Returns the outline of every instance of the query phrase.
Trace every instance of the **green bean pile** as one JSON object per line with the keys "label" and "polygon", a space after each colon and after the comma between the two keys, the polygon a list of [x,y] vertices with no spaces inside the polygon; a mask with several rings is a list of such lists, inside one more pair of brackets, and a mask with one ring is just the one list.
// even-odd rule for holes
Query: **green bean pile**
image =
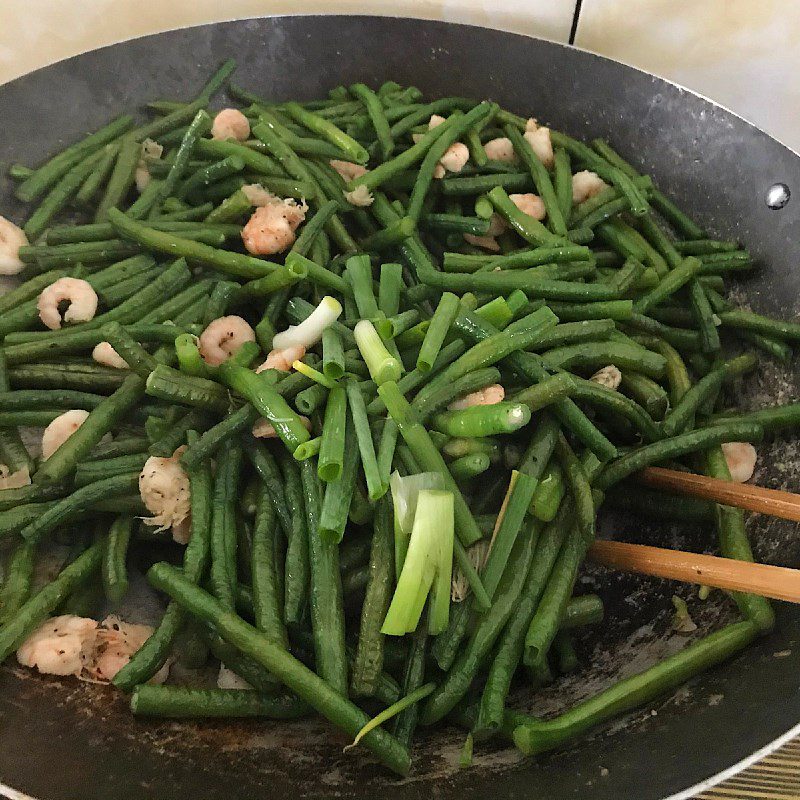
{"label": "green bean pile", "polygon": [[[148,123],[124,114],[34,169],[12,166],[18,198],[29,203],[21,284],[0,298],[0,460],[10,473],[27,467],[32,483],[0,491],[0,529],[7,555],[0,593],[0,660],[6,659],[49,615],[93,612],[124,600],[133,564],[170,600],[153,635],[113,679],[137,715],[292,718],[318,712],[353,738],[370,720],[367,709],[392,707],[361,740],[387,768],[405,775],[415,728],[451,720],[466,726],[476,741],[504,736],[528,755],[554,748],[613,716],[646,702],[741,649],[774,623],[765,599],[736,593],[741,619],[552,719],[538,719],[505,709],[512,683],[542,685],[577,665],[572,630],[603,618],[598,596],[572,596],[603,501],[637,511],[649,504],[681,518],[715,520],[720,554],[752,561],[740,510],[630,488],[627,479],[650,464],[675,464],[730,480],[722,443],[759,441],[765,433],[799,424],[800,403],[742,413],[728,407],[732,383],[756,368],[760,356],[787,363],[800,327],[736,308],[725,297],[725,278],[753,268],[750,255],[735,243],[713,239],[601,139],[586,144],[552,130],[553,160],[544,164],[525,136],[526,120],[492,103],[451,96],[427,102],[415,87],[343,85],[314,102],[270,102],[229,84],[252,128],[247,142],[212,139],[209,103],[234,69],[227,61],[192,102],[154,101]],[[434,483],[426,495],[455,536],[436,573],[443,587],[417,589],[416,617],[387,615],[414,546],[399,539],[391,482],[424,473]],[[185,548],[142,522],[139,474],[150,456],[171,458],[176,450],[190,487],[191,535]],[[243,186],[253,183],[309,206],[291,250],[269,259],[245,252],[239,234],[254,208]],[[46,287],[64,277],[82,278],[97,292],[100,307],[93,319],[45,331],[37,314],[37,298]],[[344,308],[293,369],[256,371],[283,330],[300,325],[318,308]],[[156,671],[172,658],[197,666],[221,661],[253,687],[250,691],[147,684]],[[196,337],[213,321],[232,313],[250,322],[256,335],[217,367],[201,358]],[[46,425],[69,408],[88,411],[86,421],[46,461],[32,458],[21,441],[19,427]],[[70,544],[68,564],[43,589],[32,591],[34,567],[53,541]],[[501,383],[506,397],[493,404],[449,409],[454,400]],[[573,175],[589,170],[606,183],[593,197],[573,203]],[[440,160],[460,141],[470,156],[462,170],[434,178]],[[517,208],[515,193],[535,193],[546,209],[541,221]],[[108,341],[128,368],[98,365],[90,353]],[[514,160],[490,161],[484,143],[508,138]],[[368,168],[347,182],[329,164],[333,158]],[[143,157],[152,181],[138,194],[132,184]],[[272,441],[252,436],[259,419],[275,428]],[[142,155],[145,139],[164,146],[162,157]]]}

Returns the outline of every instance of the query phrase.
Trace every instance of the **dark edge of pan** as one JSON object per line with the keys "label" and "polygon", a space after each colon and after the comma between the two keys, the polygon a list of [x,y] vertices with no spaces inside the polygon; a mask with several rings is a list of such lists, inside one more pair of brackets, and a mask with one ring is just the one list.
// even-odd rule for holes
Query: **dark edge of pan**
{"label": "dark edge of pan", "polygon": [[[488,98],[580,137],[604,136],[715,235],[743,240],[763,266],[762,277],[745,290],[754,309],[788,315],[795,311],[800,281],[794,268],[800,237],[800,207],[795,200],[779,211],[769,210],[764,199],[771,185],[783,182],[796,192],[800,186],[800,159],[788,149],[734,114],[676,85],[588,52],[525,36],[469,26],[410,19],[342,15],[251,19],[165,32],[106,47],[51,65],[0,87],[0,162],[33,163],[102,123],[107,117],[157,97],[186,98],[224,56],[238,58],[237,81],[263,96],[311,98],[335,84],[360,80],[375,84],[389,78],[418,85],[428,95],[462,94]],[[207,799],[249,797],[267,787],[273,796],[365,796],[388,790],[393,798],[528,797],[656,800],[687,797],[722,780],[782,743],[800,717],[800,612],[784,606],[776,632],[724,666],[698,678],[691,687],[580,740],[564,750],[528,762],[495,750],[478,756],[475,769],[457,771],[450,762],[464,735],[453,730],[425,740],[415,755],[422,779],[397,782],[366,760],[340,756],[341,739],[316,722],[273,730],[257,723],[150,723],[128,717],[124,701],[107,688],[77,685],[73,679],[41,679],[9,666],[0,669],[0,773],[7,782],[46,800],[74,797],[79,784],[83,798],[183,798],[191,792]],[[632,658],[631,635],[649,625],[638,652],[650,661],[676,644],[669,627],[670,584],[589,570],[583,586],[601,585],[609,607],[609,625],[582,643],[592,665],[560,702],[582,697],[590,681],[607,682]],[[800,553],[794,526],[754,517],[748,525],[759,557],[774,563],[797,565]],[[756,478],[768,476],[776,486],[792,479],[797,466],[785,444],[764,446]],[[704,532],[642,526],[637,520],[636,536],[671,546],[702,547],[708,540]],[[730,606],[720,597],[694,612],[711,629],[730,617]],[[0,208],[19,216],[5,171],[0,186]],[[634,525],[632,517],[606,517],[604,527]],[[756,394],[743,402],[764,402]]]}

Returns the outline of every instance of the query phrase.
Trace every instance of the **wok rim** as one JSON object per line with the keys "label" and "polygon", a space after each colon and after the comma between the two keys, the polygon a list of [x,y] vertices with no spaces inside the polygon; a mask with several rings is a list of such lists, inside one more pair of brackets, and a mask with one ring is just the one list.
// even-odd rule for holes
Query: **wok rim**
{"label": "wok rim", "polygon": [[[204,28],[210,28],[251,21],[282,19],[309,19],[346,18],[352,20],[395,20],[405,22],[433,23],[451,28],[466,28],[481,31],[500,32],[536,42],[543,42],[568,50],[575,50],[599,60],[615,64],[660,82],[701,100],[713,107],[721,110],[776,143],[800,161],[800,153],[738,112],[698,91],[676,81],[658,75],[628,62],[606,56],[588,48],[542,36],[526,33],[500,26],[494,27],[472,23],[438,19],[431,17],[391,14],[363,14],[346,12],[316,13],[280,13],[234,17],[197,24],[181,25],[125,38],[93,48],[89,48],[45,64],[0,83],[0,90],[41,71],[85,56],[140,40],[168,35],[175,32]],[[689,800],[737,775],[766,757],[770,756],[793,739],[800,736],[800,721],[788,730],[749,755],[720,771],[676,793],[664,796],[661,800]],[[6,785],[0,776],[0,795],[8,800],[46,800]]]}

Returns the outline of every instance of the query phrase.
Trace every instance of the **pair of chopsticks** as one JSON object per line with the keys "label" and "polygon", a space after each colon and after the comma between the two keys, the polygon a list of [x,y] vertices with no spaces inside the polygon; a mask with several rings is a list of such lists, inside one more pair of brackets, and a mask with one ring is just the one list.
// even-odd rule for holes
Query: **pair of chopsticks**
{"label": "pair of chopsticks", "polygon": [[[800,603],[800,570],[739,561],[731,559],[654,547],[610,541],[596,541],[590,546],[589,557],[594,561],[614,569],[755,594],[774,599]],[[644,470],[636,476],[641,484],[793,521],[800,521],[800,495],[782,491],[721,480],[705,476],[652,467]]]}

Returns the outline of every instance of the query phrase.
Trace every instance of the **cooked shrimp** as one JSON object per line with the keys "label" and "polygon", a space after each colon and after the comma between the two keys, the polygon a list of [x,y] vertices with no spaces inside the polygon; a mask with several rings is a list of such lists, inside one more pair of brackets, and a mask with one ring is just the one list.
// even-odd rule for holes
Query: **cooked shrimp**
{"label": "cooked shrimp", "polygon": [[362,176],[368,171],[365,166],[343,160],[331,159],[329,162],[330,166],[341,176],[344,181],[349,181]]}
{"label": "cooked shrimp", "polygon": [[231,689],[246,690],[254,688],[237,674],[228,668],[221,662],[217,678],[217,687],[221,689]]}
{"label": "cooked shrimp", "polygon": [[88,282],[84,280],[70,277],[63,277],[46,287],[40,294],[37,301],[39,316],[44,325],[53,330],[60,329],[62,325],[62,317],[58,306],[64,303],[68,303],[68,307],[63,316],[63,322],[81,322],[93,319],[98,305],[98,298],[96,292]]}
{"label": "cooked shrimp", "polygon": [[[126,623],[114,616],[109,616],[100,623],[93,619],[69,615],[61,615],[44,621],[23,643],[17,651],[17,660],[21,665],[36,668],[40,673],[60,675],[73,675],[90,680],[107,682],[111,680],[154,631],[151,627]],[[151,678],[150,683],[163,683],[167,676],[169,668],[168,662]]]}
{"label": "cooked shrimp", "polygon": [[148,186],[151,180],[151,175],[147,166],[141,162],[137,166],[134,175],[134,181],[137,191],[141,194]]}
{"label": "cooked shrimp", "polygon": [[29,244],[27,237],[23,230],[5,218],[0,215],[0,275],[13,275],[19,273],[25,266],[19,256],[19,250],[21,246],[25,246]]}
{"label": "cooked shrimp", "polygon": [[281,349],[273,349],[268,355],[265,361],[255,369],[256,373],[271,369],[287,372],[291,370],[292,362],[303,359],[307,349],[301,345],[294,345]]}
{"label": "cooked shrimp", "polygon": [[137,190],[141,193],[147,186],[150,182],[151,178],[148,163],[151,160],[156,160],[160,159],[163,153],[163,146],[151,139],[147,138],[142,142],[141,151],[141,155],[135,173],[134,179]]}
{"label": "cooked shrimp", "polygon": [[31,479],[29,470],[26,465],[12,473],[7,465],[0,463],[0,490],[5,489],[20,488],[31,484]]}
{"label": "cooked shrimp", "polygon": [[146,525],[156,527],[159,532],[181,524],[190,516],[190,489],[189,478],[178,461],[185,447],[180,447],[168,458],[154,456],[147,459],[139,476],[139,487],[140,495],[146,507],[155,516],[142,519]]}
{"label": "cooked shrimp", "polygon": [[215,116],[211,130],[211,138],[217,140],[224,140],[233,139],[239,141],[246,141],[250,134],[250,125],[248,119],[240,110],[232,108],[225,108],[218,112]]}
{"label": "cooked shrimp", "polygon": [[618,389],[622,379],[622,375],[619,369],[613,365],[609,365],[598,370],[595,374],[591,376],[590,381],[594,382],[609,389],[614,390]]}
{"label": "cooked shrimp", "polygon": [[467,233],[463,234],[464,240],[473,245],[494,252],[499,252],[500,247],[495,238],[498,235],[504,232],[508,226],[504,219],[498,213],[493,213],[489,222],[489,227],[486,234],[482,236]]}
{"label": "cooked shrimp", "polygon": [[296,239],[295,232],[297,228],[303,221],[308,207],[304,202],[299,204],[293,199],[281,200],[275,197],[275,200],[257,208],[240,233],[246,249],[251,253],[257,255],[269,255],[284,251],[292,245]]}
{"label": "cooked shrimp", "polygon": [[548,168],[552,166],[554,159],[554,153],[550,133],[550,129],[545,127],[538,127],[533,130],[529,130],[526,125],[526,131],[523,135],[535,154],[542,164]]}
{"label": "cooked shrimp", "polygon": [[463,410],[474,406],[485,405],[492,405],[501,402],[505,396],[505,390],[503,386],[499,384],[493,384],[468,394],[451,402],[448,406],[448,410]]}
{"label": "cooked shrimp", "polygon": [[105,341],[97,344],[92,352],[92,357],[94,361],[100,364],[120,369],[128,369],[128,364],[116,351],[109,342]]}
{"label": "cooked shrimp", "polygon": [[45,620],[18,648],[16,655],[18,661],[21,665],[37,669],[41,673],[59,675],[73,675],[80,676],[93,651],[97,634],[97,621],[72,615],[62,615]]}
{"label": "cooked shrimp", "polygon": [[208,325],[199,337],[199,352],[207,364],[217,366],[225,361],[246,342],[255,341],[255,331],[242,317],[232,315],[215,319]]}
{"label": "cooked shrimp", "polygon": [[745,442],[730,442],[722,444],[722,448],[731,476],[731,481],[742,483],[746,482],[752,478],[754,472],[757,456],[757,452],[752,444]]}
{"label": "cooked shrimp", "polygon": [[264,206],[279,200],[277,197],[266,189],[260,184],[255,183],[253,184],[247,184],[241,187],[241,191],[247,198],[253,206],[258,207]]}
{"label": "cooked shrimp", "polygon": [[[450,145],[439,161],[435,166],[433,174],[433,179],[440,179],[444,177],[447,172],[460,172],[468,161],[469,157],[469,151],[466,146],[458,141]],[[444,117],[435,114],[430,117],[428,125],[429,130],[437,127],[446,121]],[[423,139],[424,134],[412,134],[412,140],[416,143]]]}
{"label": "cooked shrimp", "polygon": [[516,161],[517,157],[510,139],[505,137],[501,137],[487,141],[484,145],[484,149],[488,158],[491,160],[512,163]]}
{"label": "cooked shrimp", "polygon": [[520,194],[513,194],[509,195],[510,199],[519,210],[537,220],[542,220],[546,215],[546,209],[543,200],[537,195],[533,193],[524,193]]}
{"label": "cooked shrimp", "polygon": [[496,213],[493,213],[489,220],[489,226],[486,236],[496,236],[502,233],[508,229],[508,225],[503,217]]}
{"label": "cooked shrimp", "polygon": [[437,166],[441,166],[448,172],[453,172],[457,173],[461,171],[469,159],[469,150],[467,146],[460,142],[456,142],[450,145],[440,160]]}
{"label": "cooked shrimp", "polygon": [[[106,682],[112,680],[153,633],[153,628],[146,625],[127,623],[112,614],[97,625],[93,651],[91,657],[85,665],[84,672],[91,679]],[[168,662],[150,679],[149,683],[163,683],[166,679],[169,669]]]}
{"label": "cooked shrimp", "polygon": [[172,526],[171,531],[173,541],[182,545],[187,545],[191,538],[191,518],[187,517],[183,521]]}
{"label": "cooked shrimp", "polygon": [[359,207],[368,207],[374,202],[374,198],[366,186],[360,185],[353,190],[343,192],[345,198],[349,204]]}
{"label": "cooked shrimp", "polygon": [[164,147],[156,141],[146,137],[142,142],[141,149],[142,158],[153,160],[158,160],[163,156]]}
{"label": "cooked shrimp", "polygon": [[574,174],[572,177],[572,191],[573,203],[580,203],[594,196],[608,186],[596,173],[586,170]]}
{"label": "cooked shrimp", "polygon": [[589,380],[607,388],[605,389],[619,389],[619,386],[622,381],[622,374],[613,364],[609,364],[608,366],[598,370]]}
{"label": "cooked shrimp", "polygon": [[[259,418],[253,426],[252,431],[253,438],[277,438],[277,433],[273,425],[265,418]],[[300,419],[303,425],[307,430],[311,431],[311,422],[309,418],[301,415]]]}
{"label": "cooked shrimp", "polygon": [[474,246],[479,247],[492,252],[500,252],[500,246],[494,237],[489,235],[479,236],[473,234],[465,233],[464,232],[463,237],[465,241]]}
{"label": "cooked shrimp", "polygon": [[89,412],[84,410],[69,410],[56,417],[44,430],[41,443],[42,459],[46,460],[82,425],[89,416]]}

